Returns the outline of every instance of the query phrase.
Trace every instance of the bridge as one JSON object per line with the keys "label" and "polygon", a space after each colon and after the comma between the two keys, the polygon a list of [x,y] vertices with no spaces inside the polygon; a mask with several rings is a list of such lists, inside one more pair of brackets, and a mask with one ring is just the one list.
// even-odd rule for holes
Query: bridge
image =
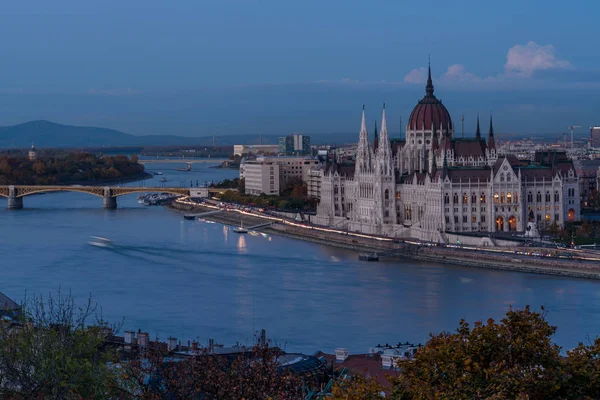
{"label": "bridge", "polygon": [[190,189],[182,188],[162,188],[134,187],[88,186],[28,185],[11,185],[9,186],[0,186],[0,197],[4,197],[8,198],[8,209],[23,209],[23,197],[40,193],[63,192],[78,192],[92,195],[103,198],[103,206],[107,209],[117,209],[117,197],[134,193],[146,193],[151,192],[168,193],[186,196],[190,196]]}
{"label": "bridge", "polygon": [[165,164],[183,164],[206,163],[222,163],[229,160],[228,159],[206,158],[173,158],[171,159],[139,159],[138,162],[140,164],[152,164],[156,163],[160,164],[164,163]]}

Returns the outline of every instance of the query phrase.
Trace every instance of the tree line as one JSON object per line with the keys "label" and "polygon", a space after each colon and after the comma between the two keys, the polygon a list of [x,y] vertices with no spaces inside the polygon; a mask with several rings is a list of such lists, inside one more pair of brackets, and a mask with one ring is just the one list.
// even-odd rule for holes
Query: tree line
{"label": "tree line", "polygon": [[285,368],[279,360],[284,353],[267,341],[260,341],[254,346],[238,353],[218,357],[207,347],[188,351],[188,357],[175,357],[163,342],[152,341],[144,345],[127,344],[111,335],[123,323],[108,325],[94,302],[90,299],[82,305],[77,305],[70,294],[65,295],[27,298],[18,313],[7,316],[0,311],[0,395],[2,399],[211,399],[305,399],[308,393],[321,390],[329,378],[335,378],[326,398],[354,400],[379,399],[387,398],[396,400],[417,399],[600,399],[600,339],[591,339],[565,352],[552,340],[557,328],[546,321],[546,310],[534,311],[528,306],[520,310],[510,309],[500,321],[489,320],[471,325],[462,319],[455,331],[432,334],[427,342],[411,360],[399,360],[396,367],[400,372],[397,377],[389,377],[390,385],[386,389],[375,379],[357,373],[346,379],[337,379],[324,368],[316,374],[301,374]]}
{"label": "tree line", "polygon": [[110,156],[97,155],[90,153],[69,153],[62,156],[58,155],[31,160],[27,157],[7,155],[0,156],[0,185],[8,185],[12,184],[23,185],[47,185],[81,183],[91,183],[130,178],[138,176],[144,173],[144,166],[138,163],[136,154],[130,158],[124,155]]}

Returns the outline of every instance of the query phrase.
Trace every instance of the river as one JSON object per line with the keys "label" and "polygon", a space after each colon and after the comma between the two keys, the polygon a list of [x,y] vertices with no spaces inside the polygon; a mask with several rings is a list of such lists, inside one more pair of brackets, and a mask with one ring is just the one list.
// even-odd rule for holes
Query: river
{"label": "river", "polygon": [[[455,329],[461,317],[471,321],[501,317],[509,307],[545,306],[550,323],[558,325],[556,341],[567,349],[600,332],[600,282],[595,281],[394,260],[383,260],[378,263],[358,262],[356,253],[277,236],[237,235],[227,226],[183,220],[182,216],[157,207],[147,207],[137,204],[137,195],[119,197],[117,211],[103,210],[101,198],[79,193],[55,193],[24,198],[24,210],[6,211],[6,199],[0,200],[0,291],[19,302],[26,293],[46,294],[61,288],[83,301],[89,295],[102,306],[104,316],[112,321],[124,318],[124,329],[145,330],[162,339],[172,335],[184,341],[198,339],[206,345],[209,337],[227,345],[252,342],[253,332],[265,327],[269,336],[287,350],[311,353],[319,349],[331,353],[335,347],[345,347],[355,353],[367,351],[369,346],[400,341],[425,342],[429,333]],[[191,172],[179,172],[173,164],[150,164],[146,170],[163,172],[169,187],[236,177],[237,171],[209,168],[208,164],[193,164]],[[90,235],[107,236],[116,243],[114,249],[99,249],[86,244]],[[144,183],[149,186],[159,186],[157,177]]]}

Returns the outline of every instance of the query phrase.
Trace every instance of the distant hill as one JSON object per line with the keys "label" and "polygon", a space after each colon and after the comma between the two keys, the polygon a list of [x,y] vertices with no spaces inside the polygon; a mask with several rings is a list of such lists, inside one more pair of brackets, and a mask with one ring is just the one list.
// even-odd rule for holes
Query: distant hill
{"label": "distant hill", "polygon": [[85,147],[158,145],[181,144],[193,144],[198,142],[195,138],[191,138],[163,135],[165,136],[135,136],[112,129],[102,128],[64,125],[44,120],[37,120],[11,126],[0,127],[0,148],[20,148],[29,147],[33,142],[38,147]]}
{"label": "distant hill", "polygon": [[[0,127],[0,148],[28,148],[33,142],[38,148],[93,147],[149,146],[191,145],[213,145],[213,136],[193,137],[187,137],[168,135],[150,135],[138,136],[111,129],[105,128],[65,125],[43,120],[37,120],[16,125]],[[238,135],[216,135],[214,139],[216,145],[253,144],[276,144],[278,140],[278,135],[236,134]],[[311,137],[313,143],[318,144],[326,142],[340,144],[352,139],[358,135],[336,134],[315,135]]]}

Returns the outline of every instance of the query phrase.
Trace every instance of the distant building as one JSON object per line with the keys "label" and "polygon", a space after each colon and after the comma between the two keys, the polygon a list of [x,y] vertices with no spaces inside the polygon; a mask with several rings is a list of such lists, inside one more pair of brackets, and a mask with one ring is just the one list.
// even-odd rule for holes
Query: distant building
{"label": "distant building", "polygon": [[310,141],[310,136],[303,135],[299,134],[292,134],[279,138],[279,153],[283,155],[306,155],[310,154],[311,150]]}
{"label": "distant building", "polygon": [[36,160],[37,158],[37,152],[35,148],[34,144],[32,144],[31,148],[28,154],[29,160],[32,161]]}
{"label": "distant building", "polygon": [[590,146],[596,148],[600,148],[600,126],[590,127]]}
{"label": "distant building", "polygon": [[275,157],[261,156],[253,160],[245,160],[240,166],[240,178],[245,179],[245,192],[249,194],[259,195],[263,193],[269,195],[278,195],[287,182],[293,178],[298,178],[308,183],[311,169],[320,163],[316,160],[300,156],[283,156]]}
{"label": "distant building", "polygon": [[251,154],[262,154],[266,155],[277,154],[279,153],[279,145],[276,144],[272,145],[267,144],[251,145],[246,145],[240,144],[242,145],[234,145],[234,155],[243,156]]}

